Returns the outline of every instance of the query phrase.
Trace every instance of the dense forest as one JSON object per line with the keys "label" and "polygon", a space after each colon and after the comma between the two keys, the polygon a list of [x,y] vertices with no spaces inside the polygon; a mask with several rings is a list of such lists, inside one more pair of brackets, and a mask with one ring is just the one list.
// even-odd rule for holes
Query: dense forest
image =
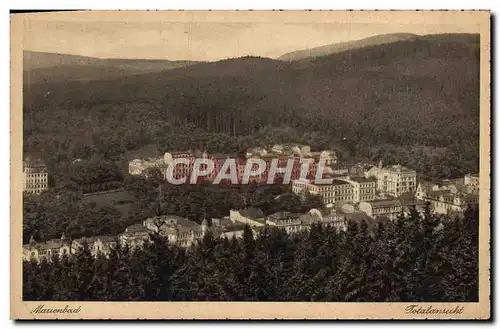
{"label": "dense forest", "polygon": [[479,35],[450,35],[424,36],[396,42],[350,50],[316,58],[289,62],[256,57],[237,58],[208,63],[200,63],[164,71],[102,80],[34,83],[24,84],[24,153],[41,152],[52,173],[62,173],[75,158],[88,159],[95,154],[114,161],[123,161],[128,153],[150,144],[156,145],[158,154],[172,149],[199,148],[215,153],[240,151],[253,146],[262,146],[282,142],[302,142],[319,149],[338,149],[345,159],[383,160],[387,163],[400,162],[436,178],[455,177],[479,170]]}
{"label": "dense forest", "polygon": [[164,301],[287,301],[382,302],[386,301],[445,302],[478,302],[478,209],[468,208],[463,219],[438,217],[427,211],[422,216],[413,210],[408,216],[370,229],[365,222],[351,222],[346,232],[338,232],[329,227],[313,226],[309,232],[291,235],[277,229],[266,229],[256,238],[247,226],[241,240],[221,240],[207,234],[197,246],[188,251],[169,244],[159,236],[152,235],[152,242],[143,249],[129,250],[126,246],[113,251],[108,259],[101,257],[94,259],[86,247],[72,258],[54,259],[52,263],[43,262],[39,264],[25,262],[23,268],[23,300]]}

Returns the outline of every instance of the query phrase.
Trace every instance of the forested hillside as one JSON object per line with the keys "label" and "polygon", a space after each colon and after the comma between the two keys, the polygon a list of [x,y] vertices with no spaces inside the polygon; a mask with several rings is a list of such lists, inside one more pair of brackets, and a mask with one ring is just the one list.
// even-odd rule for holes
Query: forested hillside
{"label": "forested hillside", "polygon": [[99,80],[162,71],[194,64],[197,62],[185,61],[151,60],[131,59],[103,59],[90,57],[60,54],[28,51],[23,51],[23,75],[25,84],[42,83],[58,83],[72,81]]}
{"label": "forested hillside", "polygon": [[347,51],[360,48],[384,44],[387,44],[403,40],[416,39],[418,36],[414,34],[406,33],[394,33],[392,34],[387,34],[377,35],[363,39],[344,42],[337,43],[313,48],[300,50],[291,52],[278,57],[279,60],[291,61],[296,60],[310,59],[316,57],[324,56]]}
{"label": "forested hillside", "polygon": [[310,232],[297,235],[287,235],[284,231],[268,228],[256,238],[247,226],[241,240],[221,240],[207,234],[199,245],[188,251],[168,244],[160,237],[152,235],[153,243],[143,250],[132,252],[125,247],[112,252],[109,259],[103,257],[96,260],[86,248],[71,259],[54,259],[54,263],[23,263],[23,300],[87,301],[91,300],[108,301],[307,301],[332,302],[478,302],[478,210],[470,208],[466,211],[464,219],[438,218],[428,212],[423,217],[414,212],[404,218],[371,229],[364,223],[351,222],[346,232],[337,232],[332,228],[313,226]]}
{"label": "forested hillside", "polygon": [[[159,151],[179,147],[201,147],[216,152],[233,152],[258,144],[286,141],[308,142],[313,147],[329,147],[342,149],[348,157],[378,159],[385,157],[386,162],[413,163],[414,168],[441,177],[451,177],[478,170],[479,120],[479,35],[441,35],[422,37],[352,50],[309,60],[287,62],[255,57],[238,58],[211,63],[203,63],[156,73],[129,76],[114,80],[78,81],[63,83],[25,84],[24,115],[25,152],[42,151],[48,156],[47,162],[63,161],[77,157],[87,157],[95,153],[114,157],[127,151],[152,143],[159,145]],[[413,153],[423,149],[432,151],[419,154],[416,162]],[[380,151],[379,145],[387,145]]]}

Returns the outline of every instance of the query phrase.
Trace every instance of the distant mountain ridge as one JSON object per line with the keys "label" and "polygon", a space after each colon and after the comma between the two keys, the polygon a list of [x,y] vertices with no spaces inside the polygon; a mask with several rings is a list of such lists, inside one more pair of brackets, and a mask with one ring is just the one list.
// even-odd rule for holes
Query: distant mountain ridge
{"label": "distant mountain ridge", "polygon": [[333,54],[365,47],[391,43],[399,41],[415,39],[419,37],[419,35],[407,33],[395,33],[393,34],[383,34],[357,40],[337,43],[313,48],[294,51],[283,55],[277,58],[278,60],[289,61],[313,58]]}
{"label": "distant mountain ridge", "polygon": [[[407,143],[416,139],[422,133],[424,141],[447,145],[444,138],[433,137],[433,133],[440,130],[453,137],[458,131],[471,132],[478,128],[478,121],[472,125],[467,119],[477,118],[479,107],[478,95],[479,79],[479,35],[432,35],[386,44],[361,48],[304,61],[281,61],[257,57],[246,57],[198,64],[169,70],[107,80],[35,85],[24,94],[25,106],[60,106],[64,109],[73,102],[75,108],[103,106],[107,104],[136,104],[140,101],[155,105],[150,117],[178,118],[211,132],[251,134],[265,126],[288,125],[307,128],[315,124],[322,125],[321,130],[332,130],[337,136],[361,134],[372,124],[379,129],[393,129],[386,122],[397,120],[398,132],[405,135],[396,137]],[[448,121],[455,118],[456,122],[450,126]],[[383,135],[388,140],[397,136]]]}
{"label": "distant mountain ridge", "polygon": [[189,61],[151,60],[143,59],[103,59],[92,57],[52,53],[28,51],[23,51],[23,67],[25,83],[45,83],[75,81],[98,80],[163,71],[195,64],[199,62]]}

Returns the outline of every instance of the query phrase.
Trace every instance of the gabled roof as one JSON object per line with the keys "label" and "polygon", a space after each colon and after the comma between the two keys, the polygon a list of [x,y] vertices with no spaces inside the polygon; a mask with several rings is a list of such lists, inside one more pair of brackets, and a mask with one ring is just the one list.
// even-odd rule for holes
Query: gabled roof
{"label": "gabled roof", "polygon": [[432,187],[436,184],[432,184],[434,183],[422,180],[418,182],[417,189],[419,185],[425,193],[426,191],[426,193],[432,190]]}
{"label": "gabled roof", "polygon": [[346,181],[337,179],[335,179],[333,180],[331,185],[350,185],[350,183]]}
{"label": "gabled roof", "polygon": [[116,236],[110,236],[100,235],[102,236],[97,236],[96,239],[97,239],[103,242],[103,243],[110,242],[115,242],[117,241]]}
{"label": "gabled roof", "polygon": [[365,201],[368,203],[373,207],[371,208],[382,208],[392,206],[401,206],[401,204],[400,200],[396,199],[385,199],[381,200]]}
{"label": "gabled roof", "polygon": [[23,161],[23,167],[38,168],[45,169],[46,167],[45,163],[39,158],[38,157],[34,157],[28,156]]}
{"label": "gabled roof", "polygon": [[57,249],[63,246],[65,244],[59,239],[52,239],[38,245],[38,249]]}
{"label": "gabled roof", "polygon": [[148,232],[149,230],[147,228],[140,224],[135,224],[126,228],[125,233],[131,233]]}
{"label": "gabled roof", "polygon": [[375,182],[377,181],[376,178],[372,177],[367,178],[363,177],[353,176],[354,177],[350,177],[350,180],[355,182],[362,183]]}
{"label": "gabled roof", "polygon": [[98,237],[81,237],[83,238],[74,239],[73,242],[83,245],[84,244],[91,244],[95,242],[97,238]]}
{"label": "gabled roof", "polygon": [[280,220],[292,218],[295,219],[300,217],[300,214],[298,214],[290,212],[284,211],[280,211],[282,212],[277,212],[269,215],[268,214],[267,219],[272,220]]}

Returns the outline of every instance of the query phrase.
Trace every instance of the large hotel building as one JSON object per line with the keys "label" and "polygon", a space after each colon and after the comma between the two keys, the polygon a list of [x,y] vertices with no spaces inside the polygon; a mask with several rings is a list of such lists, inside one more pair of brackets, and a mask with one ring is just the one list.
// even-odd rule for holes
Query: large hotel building
{"label": "large hotel building", "polygon": [[377,181],[377,188],[382,194],[386,194],[394,197],[398,197],[405,193],[415,193],[417,185],[416,184],[416,171],[400,165],[395,165],[384,167],[380,165],[377,167],[373,167],[365,173],[365,177],[374,177]]}
{"label": "large hotel building", "polygon": [[29,193],[34,194],[38,194],[47,189],[48,187],[48,174],[47,169],[45,165],[41,160],[34,160],[27,158],[23,163],[23,172],[24,176],[23,187],[23,191]]}
{"label": "large hotel building", "polygon": [[306,179],[297,179],[292,182],[292,191],[297,194],[308,191],[311,195],[312,194],[321,196],[325,204],[329,204],[353,202],[367,201],[375,199],[375,185],[376,181],[374,179],[353,177],[344,177],[341,179],[335,179],[329,184],[318,184]]}

